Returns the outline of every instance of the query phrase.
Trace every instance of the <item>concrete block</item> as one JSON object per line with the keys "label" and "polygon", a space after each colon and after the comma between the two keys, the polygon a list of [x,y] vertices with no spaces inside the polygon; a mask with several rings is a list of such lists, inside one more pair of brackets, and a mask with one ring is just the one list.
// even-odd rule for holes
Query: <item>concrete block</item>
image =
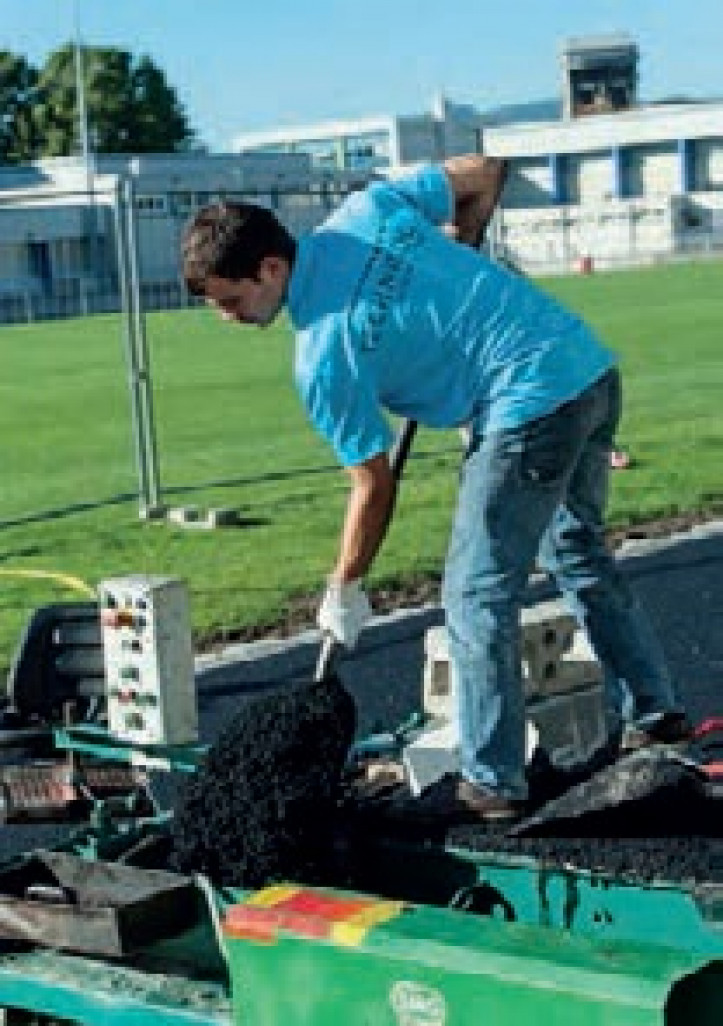
{"label": "concrete block", "polygon": [[139,519],[145,521],[156,521],[166,519],[168,512],[168,505],[160,504],[150,506],[142,506],[139,511]]}
{"label": "concrete block", "polygon": [[565,654],[563,658],[564,661],[581,661],[588,662],[597,661],[597,657],[590,643],[586,633],[581,629],[577,629],[574,635],[572,646]]}
{"label": "concrete block", "polygon": [[239,520],[239,513],[237,509],[231,508],[212,508],[207,511],[205,522],[207,527],[212,529],[222,527],[235,526]]}
{"label": "concrete block", "polygon": [[568,612],[559,600],[551,600],[523,609],[521,613],[521,642],[523,658],[529,663],[532,669],[532,675],[537,675],[537,667],[557,660],[571,647],[577,626],[575,618]]}
{"label": "concrete block", "polygon": [[167,514],[167,518],[169,522],[182,526],[198,526],[202,521],[202,516],[201,511],[198,507],[192,506],[185,506],[183,507],[173,507],[168,510]]}
{"label": "concrete block", "polygon": [[539,733],[539,743],[556,762],[562,763],[576,761],[583,758],[606,741],[607,734],[604,693],[603,687],[598,684],[572,691],[544,697],[528,702],[526,706],[526,715],[535,725]]}
{"label": "concrete block", "polygon": [[454,683],[449,658],[447,629],[443,626],[435,626],[426,631],[424,639],[425,658],[423,672],[422,703],[423,711],[429,715],[443,720],[452,718],[454,714]]}
{"label": "concrete block", "polygon": [[523,685],[526,691],[533,692],[540,690],[545,691],[549,690],[549,685],[554,683],[558,676],[558,670],[561,660],[561,655],[551,658],[546,658],[536,653],[531,659],[523,653],[522,662],[522,669]]}
{"label": "concrete block", "polygon": [[576,621],[562,598],[555,598],[536,602],[530,606],[523,607],[521,611],[521,625],[530,630],[536,628],[546,629],[551,625],[556,626],[561,629],[566,626],[574,630]]}
{"label": "concrete block", "polygon": [[[601,682],[602,671],[583,631],[572,629],[573,618],[559,612],[559,605],[555,603],[540,603],[541,613],[535,617],[529,616],[522,628],[523,636],[522,679],[527,698],[558,693]],[[425,658],[423,674],[422,707],[428,715],[445,719],[454,714],[454,673],[450,663],[447,631],[444,626],[436,626],[427,630],[424,641]],[[550,626],[550,636],[546,642],[544,635],[546,621]],[[544,620],[551,615],[552,619]]]}
{"label": "concrete block", "polygon": [[458,731],[455,723],[434,721],[430,725],[419,732],[403,749],[402,758],[406,779],[413,794],[417,795],[430,784],[440,779],[447,773],[459,771]]}
{"label": "concrete block", "polygon": [[602,666],[596,661],[564,657],[559,662],[550,664],[544,676],[530,677],[523,666],[523,688],[527,700],[574,691],[584,687],[602,683],[603,677]]}
{"label": "concrete block", "polygon": [[[554,603],[545,603],[539,616],[526,619],[538,640],[547,617],[552,612],[557,630],[556,637],[551,639],[551,650],[561,649],[560,654],[548,660],[540,671],[539,663],[534,666],[535,674],[530,673],[530,664],[523,659],[522,676],[527,718],[539,734],[539,742],[554,759],[563,762],[583,758],[607,738],[602,667],[596,659],[585,634],[579,629],[567,634],[573,620],[564,613],[564,622],[558,621]],[[412,749],[409,758],[409,773],[418,781],[426,780],[452,759],[443,726],[455,731],[456,707],[454,672],[450,665],[447,630],[443,625],[427,629],[424,640],[423,709],[435,722],[435,731]],[[528,730],[528,749],[532,742]]]}
{"label": "concrete block", "polygon": [[168,511],[167,518],[169,522],[188,528],[201,529],[213,529],[237,525],[239,521],[238,510],[231,508],[212,508],[205,512],[196,506],[173,507]]}

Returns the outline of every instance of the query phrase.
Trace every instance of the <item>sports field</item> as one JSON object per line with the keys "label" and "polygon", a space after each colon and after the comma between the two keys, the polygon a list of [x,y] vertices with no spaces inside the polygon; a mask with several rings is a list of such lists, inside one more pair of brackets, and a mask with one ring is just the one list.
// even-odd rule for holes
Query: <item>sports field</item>
{"label": "sports field", "polygon": [[[204,309],[151,314],[148,320],[162,476],[166,500],[173,505],[230,506],[240,508],[245,525],[211,532],[138,522],[136,480],[120,320],[108,317],[1,328],[0,431],[4,458],[0,498],[0,667],[6,667],[23,625],[36,605],[77,597],[66,585],[22,575],[48,571],[77,576],[93,585],[104,577],[131,572],[178,575],[189,583],[198,644],[235,636],[240,629],[279,621],[299,597],[317,592],[333,559],[346,490],[345,476],[306,424],[291,383],[292,338],[285,323],[263,332],[221,323]],[[619,441],[632,453],[634,467],[614,475],[609,523],[617,525],[684,511],[723,508],[723,263],[707,262],[546,281],[543,285],[588,319],[620,354],[625,377],[625,415]],[[375,587],[440,573],[452,508],[461,446],[455,433],[420,433],[398,504],[396,520],[371,577]]]}

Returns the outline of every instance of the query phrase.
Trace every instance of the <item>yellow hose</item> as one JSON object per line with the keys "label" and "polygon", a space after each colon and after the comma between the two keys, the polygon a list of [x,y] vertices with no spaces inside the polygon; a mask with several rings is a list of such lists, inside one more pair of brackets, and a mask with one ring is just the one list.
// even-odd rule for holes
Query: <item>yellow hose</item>
{"label": "yellow hose", "polygon": [[27,578],[34,579],[50,580],[63,585],[70,589],[81,593],[89,597],[97,598],[96,590],[79,578],[58,572],[35,569],[8,569],[0,568],[0,576],[5,577]]}

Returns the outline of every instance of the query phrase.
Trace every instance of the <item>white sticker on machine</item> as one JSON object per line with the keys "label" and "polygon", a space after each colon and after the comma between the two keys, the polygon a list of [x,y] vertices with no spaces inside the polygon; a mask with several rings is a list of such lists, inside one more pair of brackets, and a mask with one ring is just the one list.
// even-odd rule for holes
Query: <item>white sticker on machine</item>
{"label": "white sticker on machine", "polygon": [[407,981],[398,981],[392,987],[390,994],[390,1003],[398,1026],[445,1026],[447,1019],[447,1010],[445,998],[440,991],[419,983]]}

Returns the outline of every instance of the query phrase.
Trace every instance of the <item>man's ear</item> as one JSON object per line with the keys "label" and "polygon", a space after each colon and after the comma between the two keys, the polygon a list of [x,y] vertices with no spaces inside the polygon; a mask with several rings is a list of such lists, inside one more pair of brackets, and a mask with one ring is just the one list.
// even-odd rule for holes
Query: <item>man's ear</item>
{"label": "man's ear", "polygon": [[263,257],[259,266],[259,271],[258,276],[259,280],[265,280],[277,282],[285,279],[288,274],[288,263],[283,257],[274,255],[268,255]]}

